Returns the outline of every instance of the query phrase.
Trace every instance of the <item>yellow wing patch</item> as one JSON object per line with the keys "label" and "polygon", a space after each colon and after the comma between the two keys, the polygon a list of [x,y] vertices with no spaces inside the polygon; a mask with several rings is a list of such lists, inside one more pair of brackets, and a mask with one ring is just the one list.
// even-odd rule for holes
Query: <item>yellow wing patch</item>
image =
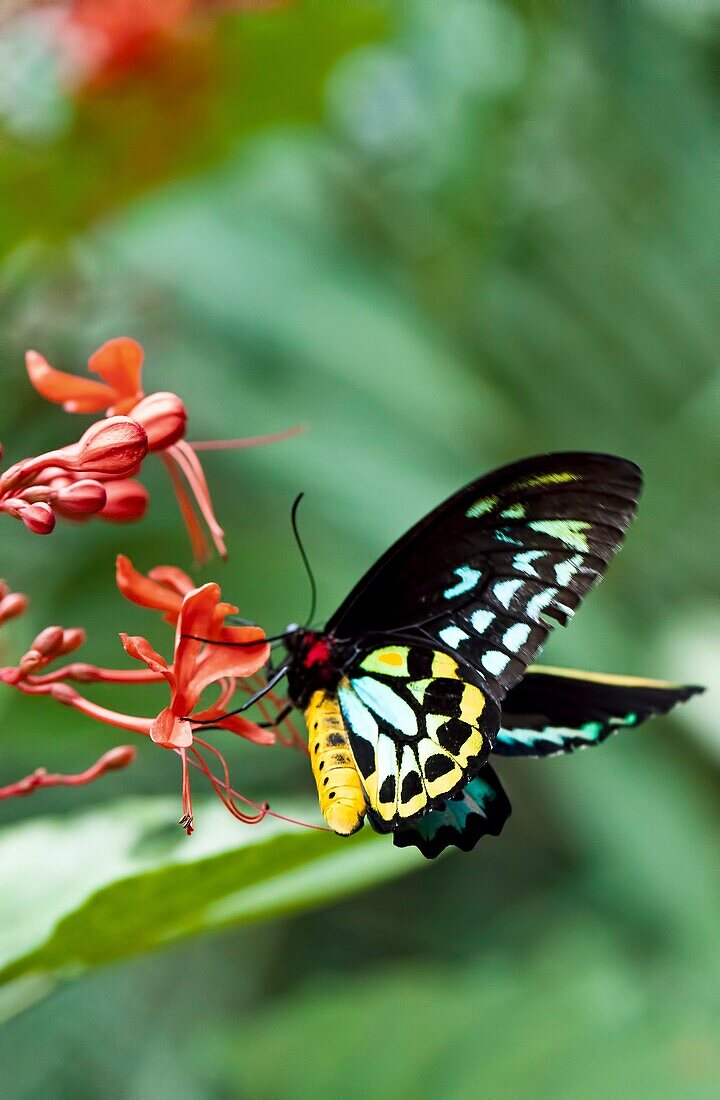
{"label": "yellow wing patch", "polygon": [[409,646],[388,646],[373,651],[362,661],[360,667],[366,672],[406,677],[408,673],[408,663]]}

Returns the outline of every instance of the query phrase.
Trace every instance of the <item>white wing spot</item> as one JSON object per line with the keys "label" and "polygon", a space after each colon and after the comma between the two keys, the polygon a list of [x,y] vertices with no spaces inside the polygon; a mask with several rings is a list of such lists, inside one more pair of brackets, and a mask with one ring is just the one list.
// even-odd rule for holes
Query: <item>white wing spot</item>
{"label": "white wing spot", "polygon": [[457,626],[451,625],[440,630],[438,634],[439,638],[447,645],[452,648],[457,649],[460,643],[468,639],[469,635],[463,630]]}
{"label": "white wing spot", "polygon": [[503,636],[502,643],[505,648],[516,654],[527,640],[531,632],[530,626],[525,623],[517,623],[508,629]]}
{"label": "white wing spot", "polygon": [[491,650],[483,654],[481,661],[484,668],[493,675],[497,675],[501,674],[509,662],[510,658],[507,655],[495,650]]}
{"label": "white wing spot", "polygon": [[474,630],[480,634],[484,633],[495,619],[496,617],[495,613],[485,609],[477,609],[471,616],[471,624]]}
{"label": "white wing spot", "polygon": [[519,579],[512,579],[496,583],[493,588],[494,595],[503,606],[507,609],[517,591],[525,582]]}

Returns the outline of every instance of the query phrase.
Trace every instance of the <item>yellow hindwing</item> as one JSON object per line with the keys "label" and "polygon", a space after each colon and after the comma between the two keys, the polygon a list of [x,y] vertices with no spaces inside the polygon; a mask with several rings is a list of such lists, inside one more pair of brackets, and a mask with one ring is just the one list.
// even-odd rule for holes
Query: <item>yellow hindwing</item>
{"label": "yellow hindwing", "polygon": [[341,835],[351,835],[361,827],[366,811],[366,804],[360,777],[354,763],[337,698],[326,691],[315,691],[305,711],[312,768],[318,792],[321,811],[331,829]]}

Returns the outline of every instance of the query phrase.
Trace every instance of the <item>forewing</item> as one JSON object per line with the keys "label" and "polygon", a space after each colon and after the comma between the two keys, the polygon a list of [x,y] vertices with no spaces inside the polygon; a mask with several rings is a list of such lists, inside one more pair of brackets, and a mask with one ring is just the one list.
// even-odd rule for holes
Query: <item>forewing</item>
{"label": "forewing", "polygon": [[409,824],[401,824],[393,831],[393,844],[399,847],[416,846],[426,858],[433,859],[448,847],[454,846],[468,853],[484,835],[499,836],[511,812],[510,803],[496,775],[489,764],[485,764],[477,775],[456,795],[437,808],[428,812]]}
{"label": "forewing", "polygon": [[490,753],[500,722],[499,708],[471,668],[449,654],[419,646],[393,645],[380,647],[360,656],[338,685],[337,694],[355,763],[374,817],[374,826],[386,831],[415,818],[453,794],[478,772]]}
{"label": "forewing", "polygon": [[617,730],[638,726],[652,716],[666,714],[677,704],[686,701],[703,688],[637,678],[580,672],[548,667],[532,668],[506,698],[503,707],[502,724],[493,751],[502,755],[544,756],[568,752],[600,743]]}
{"label": "forewing", "polygon": [[427,516],[387,552],[357,586],[328,624],[327,630],[340,639],[382,638],[390,632],[455,653],[462,661],[472,666],[498,701],[519,680],[540,649],[551,627],[548,618],[564,624],[593,585],[599,580],[633,518],[641,485],[641,473],[633,463],[613,456],[584,453],[540,455],[503,468],[465,487]]}

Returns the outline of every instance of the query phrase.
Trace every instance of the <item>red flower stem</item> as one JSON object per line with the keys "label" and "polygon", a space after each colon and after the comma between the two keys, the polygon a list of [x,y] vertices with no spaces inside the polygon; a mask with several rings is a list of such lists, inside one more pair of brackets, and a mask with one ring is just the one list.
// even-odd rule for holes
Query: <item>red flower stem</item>
{"label": "red flower stem", "polygon": [[195,738],[195,742],[214,753],[219,759],[223,768],[225,778],[224,782],[214,775],[207,763],[197,750],[193,750],[198,758],[199,762],[190,761],[191,764],[201,770],[211,782],[216,792],[228,809],[233,812],[232,808],[226,801],[219,788],[226,792],[227,796],[240,801],[258,810],[260,815],[256,818],[250,819],[236,810],[235,816],[247,823],[259,823],[266,815],[293,825],[318,831],[333,832],[327,827],[304,822],[272,811],[267,804],[259,804],[241,795],[229,785],[229,774],[226,762],[220,753],[213,746],[199,738]]}
{"label": "red flower stem", "polygon": [[148,669],[137,669],[128,670],[103,668],[82,663],[74,663],[46,674],[27,677],[26,682],[35,685],[40,686],[66,680],[72,680],[76,682],[140,683],[149,683],[162,682],[165,678],[160,674]]}
{"label": "red flower stem", "polygon": [[135,752],[130,746],[124,746],[120,749],[114,749],[104,754],[90,767],[83,772],[71,775],[52,773],[47,773],[45,769],[41,768],[12,784],[0,788],[0,800],[30,795],[39,789],[59,786],[72,787],[88,784],[110,771],[126,767],[134,760]]}
{"label": "red flower stem", "polygon": [[296,436],[306,431],[306,425],[298,425],[291,428],[275,433],[252,437],[245,437],[229,440],[217,440],[193,442],[188,442],[188,446],[195,452],[208,451],[218,451],[250,448],[280,442]]}
{"label": "red flower stem", "polygon": [[[237,819],[246,824],[258,824],[264,817],[269,809],[265,805],[258,807],[257,815],[249,815],[242,812],[235,804],[231,792],[228,768],[224,757],[214,746],[200,738],[195,738],[195,744],[200,744],[204,749],[213,753],[218,759],[223,769],[224,777],[224,782],[216,777],[198,749],[194,747],[190,750],[200,769],[210,781],[216,793],[231,814]],[[249,805],[256,805],[238,794],[239,799]]]}
{"label": "red flower stem", "polygon": [[[29,694],[48,694],[61,704],[72,707],[87,716],[104,724],[143,735],[149,735],[153,719],[124,714],[101,706],[92,702],[68,686],[62,685],[48,685],[47,690],[35,691],[28,691]],[[21,682],[18,686],[21,690],[25,690]]]}
{"label": "red flower stem", "polygon": [[197,504],[210,532],[219,555],[223,558],[227,558],[227,552],[224,541],[224,532],[217,521],[213,511],[209,489],[201,465],[194,452],[186,442],[180,441],[169,449],[168,453],[174,458],[187,480],[196,500]]}

